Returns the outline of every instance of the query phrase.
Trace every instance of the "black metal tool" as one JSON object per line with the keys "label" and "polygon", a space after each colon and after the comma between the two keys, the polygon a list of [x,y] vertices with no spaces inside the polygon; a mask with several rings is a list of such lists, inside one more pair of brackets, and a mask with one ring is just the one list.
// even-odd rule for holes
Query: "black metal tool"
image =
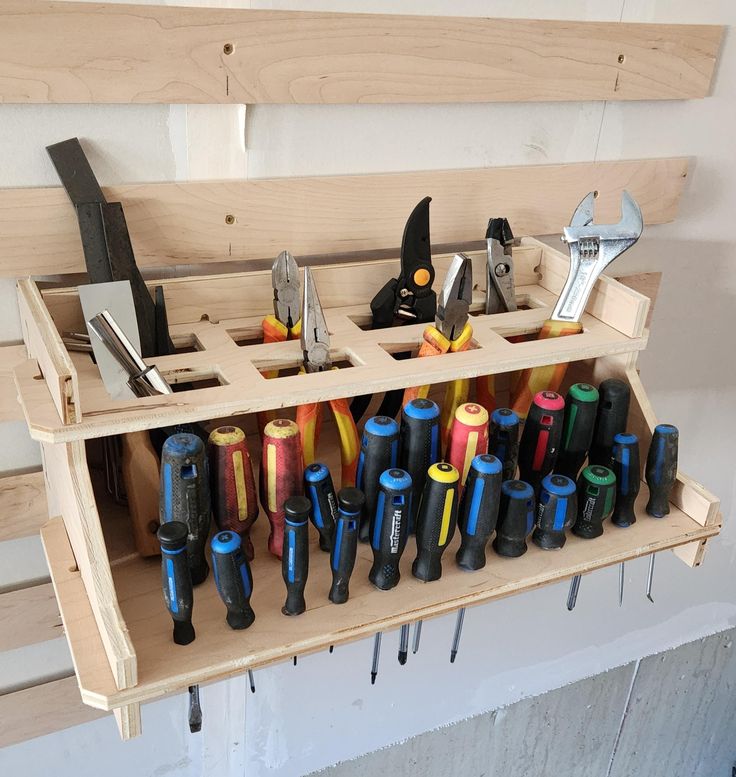
{"label": "black metal tool", "polygon": [[[636,499],[640,490],[641,473],[638,438],[635,434],[619,433],[615,435],[612,451],[611,468],[616,478],[616,496],[614,510],[610,521],[615,525],[624,528],[631,526],[636,520],[634,508]],[[621,561],[619,568],[619,606],[623,605],[625,574],[625,562]]]}
{"label": "black metal tool", "polygon": [[[426,197],[417,204],[406,222],[401,247],[401,269],[398,277],[387,282],[371,301],[372,329],[379,329],[407,323],[428,323],[434,320],[436,309],[436,295],[432,289],[435,273],[431,260],[429,213],[430,197]],[[394,390],[386,393],[377,414],[395,418],[401,407],[403,390]],[[362,417],[371,402],[372,395],[363,395],[354,398],[351,404],[351,412],[356,422]],[[411,357],[410,351],[393,355],[400,360]]]}

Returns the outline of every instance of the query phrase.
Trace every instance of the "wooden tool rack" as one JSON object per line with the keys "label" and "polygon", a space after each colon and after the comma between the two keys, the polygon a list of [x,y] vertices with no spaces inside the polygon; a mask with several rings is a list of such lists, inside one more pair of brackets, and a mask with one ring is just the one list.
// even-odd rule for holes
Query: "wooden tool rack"
{"label": "wooden tool rack", "polygon": [[[609,278],[600,278],[588,306],[582,334],[555,340],[510,343],[507,337],[537,332],[563,285],[568,257],[533,238],[523,238],[514,251],[519,312],[481,316],[485,254],[474,250],[474,349],[424,360],[395,360],[392,353],[419,348],[422,325],[368,331],[370,298],[399,267],[395,248],[407,213],[422,196],[432,194],[432,242],[460,248],[482,236],[489,215],[507,215],[517,234],[558,233],[585,192],[598,190],[597,220],[617,221],[620,192],[626,187],[641,204],[647,225],[672,220],[688,169],[684,158],[265,181],[135,185],[105,189],[109,200],[123,201],[137,259],[164,288],[176,354],[154,360],[169,381],[193,386],[171,396],[112,402],[89,355],[67,352],[60,334],[83,326],[76,287],[42,287],[31,276],[84,271],[73,212],[60,189],[0,190],[0,261],[5,274],[16,275],[27,359],[13,370],[18,393],[32,436],[41,442],[50,516],[41,534],[84,702],[114,712],[124,738],[140,734],[140,704],[166,694],[409,623],[523,591],[668,548],[690,566],[701,563],[706,541],[720,531],[718,500],[680,472],[667,518],[655,522],[643,513],[647,487],[642,485],[635,526],[624,532],[611,527],[593,543],[571,537],[562,552],[545,552],[533,546],[518,560],[493,555],[484,569],[470,574],[455,567],[449,547],[441,581],[425,585],[410,576],[411,545],[402,562],[402,583],[391,592],[376,591],[367,580],[371,551],[360,546],[348,604],[338,607],[328,602],[329,565],[313,539],[305,615],[284,618],[280,563],[266,551],[267,522],[262,514],[254,528],[254,625],[243,633],[229,630],[211,577],[195,591],[195,642],[183,648],[172,644],[170,618],[162,603],[159,563],[134,552],[125,509],[108,498],[95,466],[98,438],[189,421],[250,423],[250,413],[313,401],[428,383],[495,373],[499,404],[508,401],[508,374],[525,367],[571,361],[566,383],[622,377],[632,389],[629,426],[646,449],[656,420],[636,370],[637,353],[646,346],[648,299]],[[0,13],[0,43],[12,64],[0,95],[14,102],[421,102],[703,97],[709,89],[722,29],[707,26],[639,25],[166,8],[25,1],[6,3]],[[298,343],[260,344],[260,320],[272,307],[269,262],[284,247],[312,267],[326,314],[337,372],[293,375],[301,356]],[[181,266],[245,262],[246,271],[171,277]],[[132,64],[111,79],[102,64],[120,57]],[[321,447],[328,465],[336,459],[329,427]],[[452,255],[435,252],[438,286]],[[36,47],[33,61],[22,41],[42,37],[50,46]],[[286,374],[270,381],[259,372],[279,367]],[[360,51],[345,48],[344,39],[361,41]],[[564,53],[571,41],[577,53],[573,60]],[[391,61],[391,79],[378,65]]]}

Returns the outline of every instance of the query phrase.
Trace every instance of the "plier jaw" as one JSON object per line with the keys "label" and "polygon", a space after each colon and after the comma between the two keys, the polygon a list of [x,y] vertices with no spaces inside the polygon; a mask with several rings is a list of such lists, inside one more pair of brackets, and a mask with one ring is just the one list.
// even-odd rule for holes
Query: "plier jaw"
{"label": "plier jaw", "polygon": [[406,223],[402,240],[401,253],[401,270],[398,278],[392,279],[376,294],[371,303],[374,329],[391,327],[397,320],[401,323],[427,323],[432,321],[436,310],[436,296],[432,289],[435,273],[431,260],[431,251],[429,225],[429,205],[432,197],[425,197],[413,210]]}
{"label": "plier jaw", "polygon": [[514,268],[512,252],[514,237],[507,219],[503,218],[491,218],[486,233],[487,255],[487,268],[485,310],[486,315],[504,312],[512,312],[517,310],[514,276]]}
{"label": "plier jaw", "polygon": [[304,361],[304,370],[308,373],[320,372],[331,369],[330,346],[330,340],[323,311],[310,268],[305,268],[302,304],[302,321],[300,338]]}
{"label": "plier jaw", "polygon": [[470,304],[472,299],[472,264],[470,258],[464,254],[459,253],[455,255],[449,268],[437,304],[437,310],[435,318],[435,326],[450,342],[457,339],[463,331],[468,321]]}
{"label": "plier jaw", "polygon": [[290,330],[294,327],[300,317],[300,290],[298,265],[290,252],[282,251],[275,260],[272,267],[272,283],[274,294],[274,313],[277,319]]}

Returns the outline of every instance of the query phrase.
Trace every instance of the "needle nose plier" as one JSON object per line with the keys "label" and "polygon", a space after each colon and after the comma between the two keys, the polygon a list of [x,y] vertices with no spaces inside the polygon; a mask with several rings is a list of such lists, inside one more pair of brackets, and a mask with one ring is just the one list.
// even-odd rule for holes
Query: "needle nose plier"
{"label": "needle nose plier", "polygon": [[[372,330],[410,323],[430,323],[435,315],[437,302],[435,293],[432,289],[435,273],[432,265],[429,222],[429,205],[432,197],[426,197],[417,204],[406,222],[401,247],[399,276],[388,281],[375,296],[370,305],[372,313]],[[403,392],[399,389],[387,392],[376,414],[395,417],[400,409]],[[359,421],[370,404],[372,396],[368,394],[355,397],[350,405],[354,420]],[[410,352],[395,353],[395,358],[404,359],[411,357]]]}
{"label": "needle nose plier", "polygon": [[[307,373],[320,372],[338,368],[332,366],[330,352],[330,339],[322,309],[310,269],[305,267],[302,307],[302,323],[300,339],[303,356],[303,371]],[[328,400],[338,431],[342,465],[342,487],[355,485],[356,470],[360,444],[358,432],[346,398]],[[296,421],[300,430],[304,463],[306,467],[315,461],[318,442],[322,419],[322,402],[301,404],[297,408]]]}
{"label": "needle nose plier", "polygon": [[[294,258],[289,251],[282,251],[272,265],[272,278],[274,314],[267,315],[262,321],[263,343],[272,343],[298,339],[301,333],[299,268]],[[261,435],[267,423],[276,417],[276,410],[258,412],[258,428]],[[273,378],[278,377],[278,370],[263,371],[264,377]]]}
{"label": "needle nose plier", "polygon": [[[469,309],[472,297],[472,262],[465,254],[456,254],[447,273],[442,290],[438,298],[434,325],[430,324],[424,329],[423,338],[418,357],[436,356],[450,352],[458,352],[467,350],[471,347],[473,330],[469,322]],[[443,443],[446,443],[457,407],[468,400],[469,379],[456,379],[449,384],[447,388],[441,414],[441,432]],[[426,398],[430,385],[406,388],[403,397],[403,405],[418,397]]]}

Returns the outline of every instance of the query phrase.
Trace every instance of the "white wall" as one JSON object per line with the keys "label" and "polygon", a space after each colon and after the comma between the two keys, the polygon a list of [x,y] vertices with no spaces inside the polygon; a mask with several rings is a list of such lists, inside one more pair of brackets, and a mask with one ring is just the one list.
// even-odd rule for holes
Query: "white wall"
{"label": "white wall", "polygon": [[[730,439],[736,420],[736,377],[730,337],[734,318],[733,212],[736,208],[736,165],[732,139],[735,123],[736,47],[727,39],[713,96],[707,100],[665,103],[438,106],[249,106],[245,122],[248,174],[254,177],[362,172],[682,155],[696,157],[677,223],[647,229],[636,248],[620,260],[615,272],[659,269],[665,272],[648,351],[641,358],[642,375],[659,417],[681,428],[681,468],[721,496],[727,525],[700,569],[690,570],[669,553],[658,556],[653,607],[644,597],[646,560],[627,564],[626,601],[619,610],[615,568],[584,577],[576,611],[565,610],[566,585],[557,585],[468,611],[458,662],[447,662],[454,616],[425,623],[421,652],[401,668],[396,661],[397,633],[385,635],[381,671],[375,688],[369,684],[371,640],[256,673],[258,692],[252,697],[241,678],[202,689],[204,728],[200,737],[186,734],[186,698],[180,696],[144,707],[144,737],[122,746],[109,719],[0,751],[2,773],[97,775],[103,757],[107,774],[247,775],[251,777],[299,775],[435,727],[535,694],[736,624],[736,588],[732,584],[735,531],[729,522],[736,490]],[[94,150],[93,164],[103,183],[245,174],[242,108],[80,107],[0,106],[0,186],[37,185],[55,182],[41,147],[76,133]],[[652,0],[537,0],[313,1],[283,0],[254,7],[729,24],[736,22],[736,6],[727,0],[656,2]],[[0,340],[18,340],[9,287],[0,290]],[[18,445],[24,434],[15,426],[2,441]]]}

